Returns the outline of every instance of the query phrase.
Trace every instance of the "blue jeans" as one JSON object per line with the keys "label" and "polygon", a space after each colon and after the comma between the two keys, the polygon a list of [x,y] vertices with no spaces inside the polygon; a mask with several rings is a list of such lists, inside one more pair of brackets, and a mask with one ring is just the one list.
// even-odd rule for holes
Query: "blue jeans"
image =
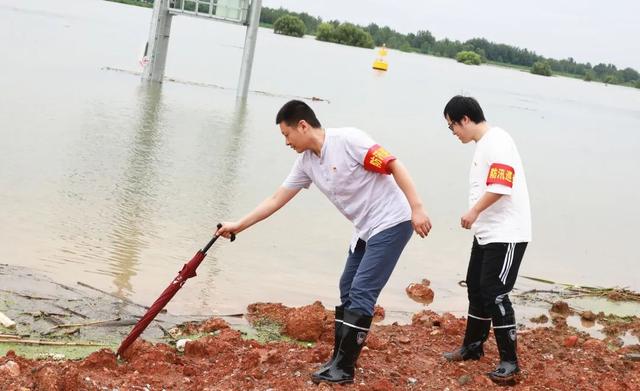
{"label": "blue jeans", "polygon": [[343,273],[340,280],[340,296],[343,307],[369,316],[373,315],[374,306],[381,291],[390,277],[405,246],[411,237],[413,230],[411,221],[406,221],[378,233],[365,242],[359,238],[354,251],[350,250]]}

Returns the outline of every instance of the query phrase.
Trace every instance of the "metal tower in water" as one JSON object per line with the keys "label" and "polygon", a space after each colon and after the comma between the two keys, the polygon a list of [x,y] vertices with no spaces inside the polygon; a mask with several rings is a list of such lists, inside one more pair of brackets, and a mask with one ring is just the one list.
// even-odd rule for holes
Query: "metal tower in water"
{"label": "metal tower in water", "polygon": [[244,49],[237,91],[237,96],[243,99],[247,96],[259,23],[262,0],[155,0],[148,42],[145,51],[146,60],[144,64],[143,80],[162,82],[164,75],[172,18],[175,15],[185,15],[239,24],[247,26]]}

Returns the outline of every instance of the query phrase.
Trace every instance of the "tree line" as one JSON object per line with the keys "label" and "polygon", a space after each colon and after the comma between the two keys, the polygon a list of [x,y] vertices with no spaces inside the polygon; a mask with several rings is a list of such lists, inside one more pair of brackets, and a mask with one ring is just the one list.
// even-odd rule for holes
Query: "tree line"
{"label": "tree line", "polygon": [[[304,13],[291,12],[283,8],[276,9],[263,7],[261,18],[261,24],[272,27],[280,17],[289,16],[287,24],[293,24],[291,17],[299,19],[304,25],[304,34],[315,35],[318,40],[369,48],[384,44],[389,48],[410,52],[414,52],[443,57],[453,58],[468,64],[478,64],[477,57],[481,61],[530,68],[531,72],[549,76],[553,73],[581,78],[587,81],[598,81],[611,84],[617,84],[640,87],[640,74],[633,68],[618,69],[615,65],[602,63],[595,65],[588,63],[578,63],[571,57],[559,60],[542,56],[532,51],[510,45],[492,42],[482,38],[474,38],[466,41],[452,40],[445,38],[438,40],[427,30],[420,30],[415,33],[403,34],[386,26],[378,26],[375,22],[363,27],[349,23],[342,23],[336,20],[325,22],[320,18]],[[280,29],[277,33],[301,36],[299,23],[297,33],[288,34],[286,29]]]}

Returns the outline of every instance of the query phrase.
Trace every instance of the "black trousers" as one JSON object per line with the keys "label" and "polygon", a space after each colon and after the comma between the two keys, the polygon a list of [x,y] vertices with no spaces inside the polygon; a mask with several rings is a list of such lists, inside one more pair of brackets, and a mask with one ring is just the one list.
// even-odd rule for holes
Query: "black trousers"
{"label": "black trousers", "polygon": [[469,316],[482,320],[492,320],[493,328],[516,325],[513,308],[507,294],[513,289],[524,253],[527,246],[527,242],[515,243],[489,243],[481,246],[474,237],[466,279],[469,303]]}

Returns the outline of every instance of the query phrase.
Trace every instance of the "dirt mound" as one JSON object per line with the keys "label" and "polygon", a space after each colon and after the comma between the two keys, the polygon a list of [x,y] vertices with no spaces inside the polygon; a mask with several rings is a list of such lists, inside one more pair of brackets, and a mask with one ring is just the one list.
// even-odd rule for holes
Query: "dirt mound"
{"label": "dirt mound", "polygon": [[[289,308],[282,305],[261,303],[250,306],[250,312],[259,318],[269,316],[295,332],[294,322],[298,321],[311,331],[299,332],[308,337],[320,337],[315,347],[289,340],[265,343],[244,339],[241,333],[230,328],[221,328],[215,333],[187,343],[183,355],[167,344],[152,344],[138,339],[127,351],[123,361],[117,362],[114,353],[109,350],[101,350],[80,361],[31,360],[22,358],[11,352],[0,358],[0,390],[163,390],[326,390],[339,388],[325,385],[317,386],[309,382],[310,374],[331,354],[332,340],[324,337],[333,334],[333,315],[318,303],[299,308]],[[430,389],[471,390],[503,389],[492,384],[484,374],[493,369],[499,357],[492,337],[485,346],[486,356],[475,362],[449,363],[442,360],[441,353],[459,346],[464,332],[465,320],[446,313],[441,315],[426,310],[414,315],[411,325],[373,325],[359,360],[355,385],[340,386],[340,390],[426,390]],[[520,331],[519,336],[519,355],[523,372],[520,382],[513,390],[635,390],[640,389],[640,362],[624,359],[640,353],[640,346],[635,345],[617,349],[600,340],[592,339],[567,327],[542,327]]]}
{"label": "dirt mound", "polygon": [[247,319],[254,325],[258,324],[262,321],[267,320],[281,326],[282,333],[296,340],[317,342],[321,340],[326,341],[334,339],[332,330],[335,317],[334,311],[327,311],[321,302],[317,301],[310,305],[297,308],[293,308],[287,307],[279,303],[257,303],[249,305],[247,309]]}

